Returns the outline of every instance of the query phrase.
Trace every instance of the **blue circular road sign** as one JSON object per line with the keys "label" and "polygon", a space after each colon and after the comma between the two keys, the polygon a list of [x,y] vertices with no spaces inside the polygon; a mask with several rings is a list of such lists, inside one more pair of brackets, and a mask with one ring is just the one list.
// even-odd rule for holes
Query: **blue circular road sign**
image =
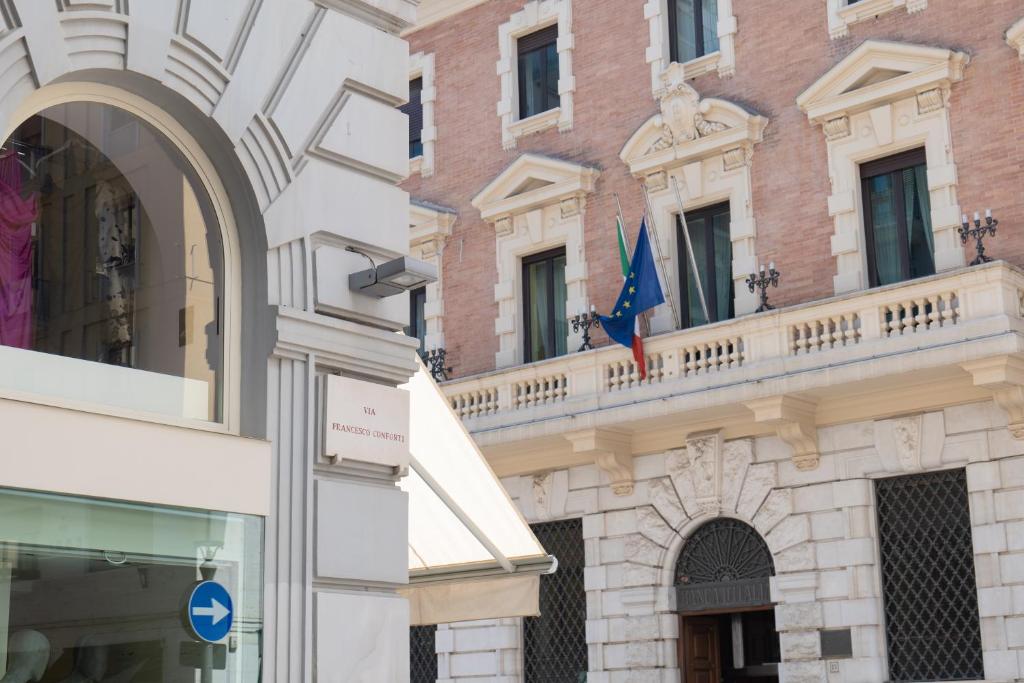
{"label": "blue circular road sign", "polygon": [[203,581],[196,584],[192,589],[186,605],[188,623],[194,635],[199,639],[211,643],[220,641],[227,635],[233,622],[233,602],[226,588],[220,584],[212,581]]}

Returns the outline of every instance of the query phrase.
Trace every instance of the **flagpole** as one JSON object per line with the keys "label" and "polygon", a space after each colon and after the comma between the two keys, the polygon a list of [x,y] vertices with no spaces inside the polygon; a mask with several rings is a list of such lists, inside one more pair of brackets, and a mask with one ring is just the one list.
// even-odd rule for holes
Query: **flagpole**
{"label": "flagpole", "polygon": [[[659,231],[657,225],[657,221],[651,205],[650,198],[645,184],[641,183],[641,187],[643,192],[647,209],[646,213],[651,224],[651,229],[650,231],[653,235],[653,242],[658,253],[658,259],[664,268],[664,260],[660,246]],[[673,317],[674,325],[677,330],[681,327],[680,318],[675,306],[674,297],[672,293],[672,288],[667,277],[665,279],[666,285],[665,292]],[[693,258],[691,249],[691,259]],[[686,243],[689,245],[688,238]]]}
{"label": "flagpole", "polygon": [[679,210],[679,214],[686,248],[694,276],[693,278],[698,292],[703,313],[707,322],[711,322],[707,304],[699,271],[695,257],[690,236],[689,237],[688,227],[685,216],[685,210],[680,189],[676,177],[671,178]]}
{"label": "flagpole", "polygon": [[[616,192],[612,194],[615,201],[619,223],[622,227],[624,240],[626,245],[627,253],[633,253],[628,241],[628,236],[625,232],[625,227],[626,225],[619,198]],[[647,334],[650,335],[650,325],[648,313],[645,311],[639,314],[647,329]]]}

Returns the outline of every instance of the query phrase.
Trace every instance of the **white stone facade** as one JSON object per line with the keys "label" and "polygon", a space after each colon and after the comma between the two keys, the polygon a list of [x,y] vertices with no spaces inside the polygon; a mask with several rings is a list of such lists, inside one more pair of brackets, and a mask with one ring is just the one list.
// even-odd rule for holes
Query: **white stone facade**
{"label": "white stone facade", "polygon": [[[241,0],[182,3],[171,0],[67,2],[10,1],[0,19],[0,52],[7,67],[0,117],[7,133],[48,106],[84,101],[119,107],[153,125],[180,149],[221,204],[226,278],[225,419],[219,424],[167,424],[142,413],[79,403],[69,412],[52,396],[28,397],[49,410],[47,430],[89,441],[46,453],[47,442],[34,442],[35,460],[60,471],[56,458],[74,457],[67,469],[80,482],[74,491],[66,478],[49,476],[25,486],[33,472],[24,462],[2,468],[0,487],[25,487],[62,494],[90,495],[136,503],[232,510],[248,499],[245,492],[224,493],[233,486],[256,488],[249,497],[269,501],[265,515],[261,672],[264,681],[407,681],[409,605],[395,590],[408,581],[406,497],[395,485],[402,474],[389,467],[349,467],[318,457],[315,447],[320,416],[315,399],[318,373],[348,374],[396,387],[416,372],[415,342],[395,333],[407,323],[407,298],[379,300],[351,293],[346,275],[365,268],[365,257],[344,250],[355,245],[375,258],[402,256],[409,248],[408,196],[395,185],[408,171],[404,116],[394,108],[408,95],[408,44],[398,36],[416,17],[414,0]],[[17,418],[25,398],[0,389],[0,424]],[[118,464],[108,444],[133,444],[130,461]],[[371,535],[354,530],[371,516],[389,532]],[[341,548],[371,559],[355,567],[337,559]],[[82,490],[85,470],[105,485],[99,490]],[[213,502],[203,472],[217,484],[220,500]],[[373,496],[374,506],[351,507],[360,497]],[[159,460],[159,468],[139,463],[145,457]],[[189,473],[188,485],[175,478]]]}
{"label": "white stone facade", "polygon": [[[965,468],[969,493],[986,681],[1014,681],[1024,676],[1024,443],[1011,438],[1004,413],[992,402],[979,402],[891,419],[845,423],[818,429],[821,458],[816,470],[799,470],[791,460],[791,449],[774,435],[726,441],[717,433],[698,435],[701,451],[716,454],[708,469],[696,469],[687,453],[696,446],[692,438],[684,448],[634,458],[635,486],[631,496],[614,495],[608,477],[591,464],[541,474],[507,477],[503,482],[529,522],[582,517],[586,556],[587,641],[589,650],[589,682],[610,683],[633,681],[679,682],[677,643],[679,625],[672,582],[673,567],[688,535],[706,521],[723,515],[748,522],[765,538],[774,558],[776,575],[770,582],[783,657],[781,681],[879,682],[888,678],[875,518],[873,479],[950,468]],[[517,624],[513,621],[445,625],[437,632],[443,682],[518,681],[522,663]],[[818,630],[851,628],[854,657],[826,662],[820,658]]]}

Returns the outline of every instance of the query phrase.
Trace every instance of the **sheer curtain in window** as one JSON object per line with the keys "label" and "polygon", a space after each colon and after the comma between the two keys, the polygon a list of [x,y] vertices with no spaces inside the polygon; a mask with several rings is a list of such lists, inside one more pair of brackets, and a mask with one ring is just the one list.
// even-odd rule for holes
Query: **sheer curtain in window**
{"label": "sheer curtain in window", "polygon": [[549,263],[543,261],[531,264],[527,268],[530,308],[527,312],[530,319],[529,331],[530,335],[529,343],[531,352],[530,359],[535,361],[551,357],[552,353],[548,345],[551,334],[552,315],[551,304],[551,293],[549,289],[548,269]]}
{"label": "sheer curtain in window", "polygon": [[729,230],[730,224],[730,214],[728,212],[717,214],[714,218],[713,232],[715,271],[715,289],[717,320],[725,320],[732,317],[732,308],[733,292],[731,243]]}
{"label": "sheer curtain in window", "polygon": [[927,165],[919,165],[903,171],[904,202],[906,218],[908,241],[910,246],[911,278],[934,274],[934,240],[930,217],[930,198],[927,185]]}
{"label": "sheer curtain in window", "polygon": [[875,262],[878,280],[878,284],[883,285],[900,281],[902,277],[898,239],[898,222],[895,207],[895,197],[893,175],[887,174],[868,179],[867,185],[870,196],[871,218],[875,251]]}

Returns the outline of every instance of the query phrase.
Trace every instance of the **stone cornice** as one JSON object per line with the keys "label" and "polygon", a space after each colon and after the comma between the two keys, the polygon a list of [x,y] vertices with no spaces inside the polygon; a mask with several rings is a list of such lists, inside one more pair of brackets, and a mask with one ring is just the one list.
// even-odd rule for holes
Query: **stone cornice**
{"label": "stone cornice", "polygon": [[315,0],[316,3],[351,16],[390,33],[397,33],[412,26],[416,18],[419,0]]}
{"label": "stone cornice", "polygon": [[881,103],[887,103],[936,88],[948,88],[950,84],[960,81],[969,58],[967,54],[942,48],[874,40],[868,40],[833,67],[797,98],[797,104],[813,123],[823,123],[835,118],[867,110]]}
{"label": "stone cornice", "polygon": [[401,334],[323,315],[279,306],[277,313],[277,340],[274,351],[275,356],[303,359],[311,354],[316,356],[318,364],[338,369],[344,374],[375,377],[393,382],[396,386],[405,383],[416,372],[417,364],[415,353],[417,341]]}
{"label": "stone cornice", "polygon": [[[479,210],[483,219],[491,221],[559,203],[563,200],[583,196],[593,191],[599,170],[569,162],[533,154],[524,154],[515,161],[472,200],[473,206]],[[524,185],[534,181],[537,186],[532,189],[520,190]]]}
{"label": "stone cornice", "polygon": [[406,35],[440,22],[464,11],[485,3],[488,0],[422,0],[418,10],[416,23],[405,31],[402,35]]}

